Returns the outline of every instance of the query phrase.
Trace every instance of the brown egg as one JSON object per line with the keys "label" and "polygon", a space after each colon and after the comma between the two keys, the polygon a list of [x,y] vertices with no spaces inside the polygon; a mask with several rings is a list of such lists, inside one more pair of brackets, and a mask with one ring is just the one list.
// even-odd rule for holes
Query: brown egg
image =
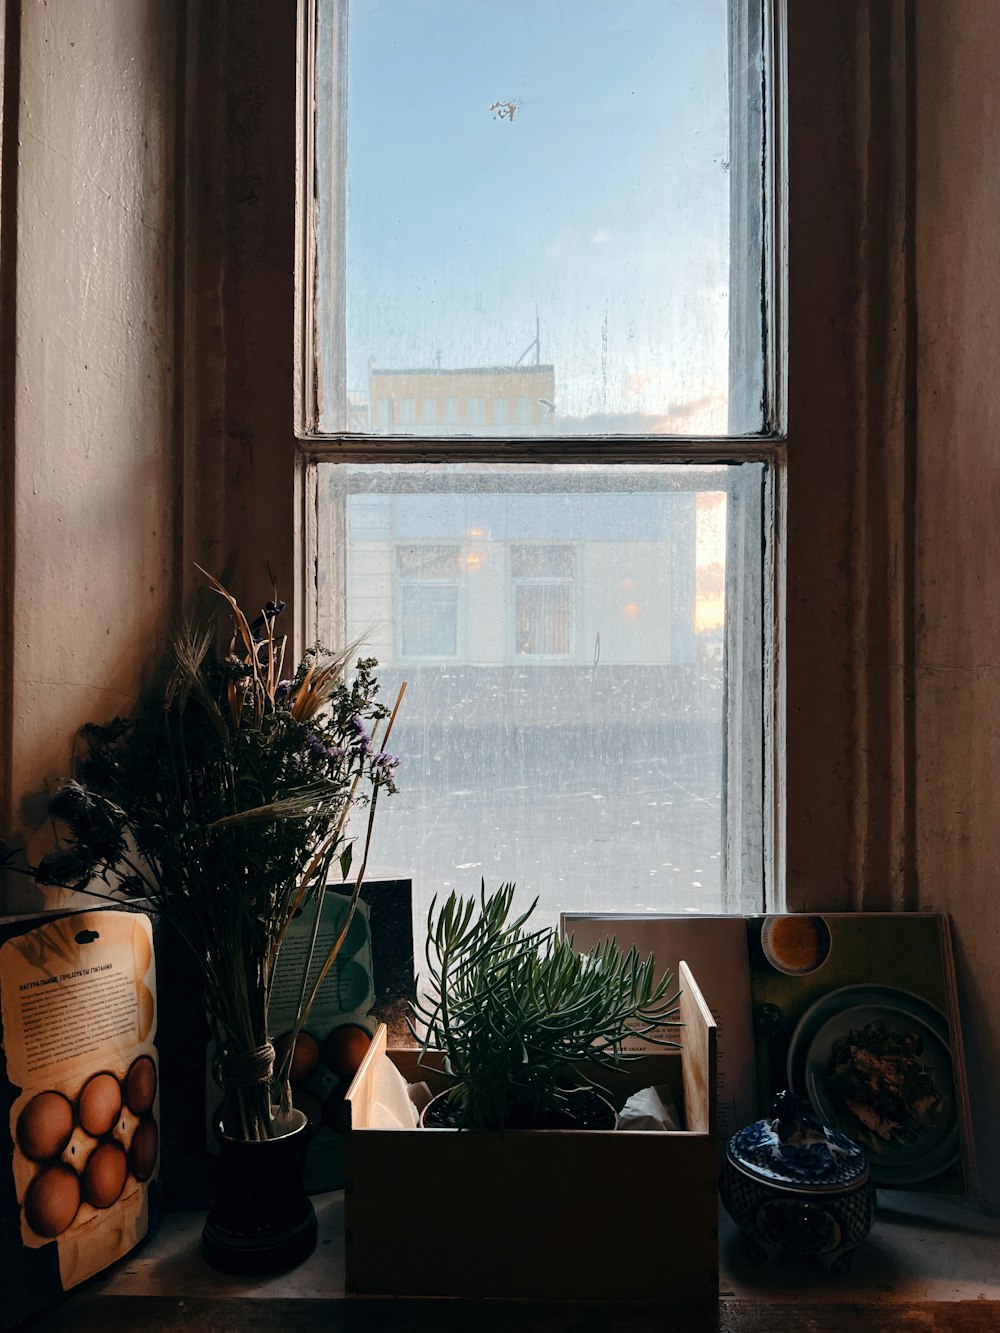
{"label": "brown egg", "polygon": [[98,1138],[110,1132],[117,1120],[122,1108],[122,1095],[119,1080],[109,1073],[103,1072],[92,1076],[83,1087],[79,1099],[79,1123],[86,1133]]}
{"label": "brown egg", "polygon": [[95,1208],[105,1209],[116,1201],[124,1187],[128,1171],[128,1164],[125,1150],[116,1141],[99,1145],[91,1154],[83,1173],[84,1198]]}
{"label": "brown egg", "polygon": [[156,1124],[151,1118],[141,1122],[136,1129],[128,1153],[128,1162],[130,1170],[137,1180],[145,1182],[152,1174],[156,1164],[158,1148],[158,1133]]}
{"label": "brown egg", "polygon": [[28,1187],[24,1202],[25,1219],[29,1227],[39,1236],[50,1238],[60,1235],[72,1223],[80,1204],[81,1195],[79,1178],[74,1170],[63,1164],[57,1164],[41,1172]]}
{"label": "brown egg", "polygon": [[[319,1047],[314,1037],[306,1031],[301,1031],[296,1038],[289,1074],[290,1081],[296,1083],[305,1080],[315,1069],[319,1061]],[[288,1048],[290,1033],[284,1033],[275,1043],[277,1062],[280,1062]]]}
{"label": "brown egg", "polygon": [[129,1068],[125,1082],[125,1100],[128,1107],[135,1115],[140,1116],[147,1114],[153,1106],[157,1084],[157,1075],[155,1063],[149,1056],[144,1055],[137,1058]]}
{"label": "brown egg", "polygon": [[371,1037],[365,1029],[355,1024],[346,1024],[332,1030],[324,1041],[323,1052],[326,1063],[345,1083],[349,1083],[359,1068],[371,1044]]}
{"label": "brown egg", "polygon": [[38,1161],[58,1156],[65,1148],[72,1134],[74,1126],[73,1109],[68,1099],[57,1091],[46,1091],[35,1096],[22,1110],[17,1123],[17,1138],[22,1151],[28,1157]]}

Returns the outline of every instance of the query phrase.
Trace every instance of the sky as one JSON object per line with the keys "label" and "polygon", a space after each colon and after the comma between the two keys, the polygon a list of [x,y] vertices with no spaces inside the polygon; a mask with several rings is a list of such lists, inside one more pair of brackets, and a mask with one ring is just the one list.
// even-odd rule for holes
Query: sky
{"label": "sky", "polygon": [[558,421],[564,430],[594,428],[602,415],[645,419],[645,428],[690,433],[725,432],[728,353],[728,177],[727,0],[351,0],[349,22],[347,291],[348,387],[365,390],[369,356],[382,368],[508,365],[535,359],[536,316],[540,327],[540,360],[555,366]]}

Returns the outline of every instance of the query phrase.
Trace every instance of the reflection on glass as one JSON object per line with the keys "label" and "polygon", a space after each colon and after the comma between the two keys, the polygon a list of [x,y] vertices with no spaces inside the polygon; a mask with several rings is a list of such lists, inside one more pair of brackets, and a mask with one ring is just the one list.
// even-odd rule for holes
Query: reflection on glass
{"label": "reflection on glass", "polygon": [[[333,42],[318,73],[319,92],[339,86],[347,114],[322,112],[347,173],[319,203],[318,242],[329,344],[320,355],[327,380],[344,384],[345,402],[321,384],[322,428],[405,435],[435,430],[446,435],[725,434],[730,417],[730,355],[747,360],[747,348],[730,348],[731,294],[760,307],[759,236],[736,242],[731,184],[732,151],[757,141],[746,121],[758,113],[731,95],[734,19],[742,0],[348,0],[344,68],[336,67]],[[751,173],[746,189],[760,197],[761,181]],[[759,66],[760,52],[740,57]]]}

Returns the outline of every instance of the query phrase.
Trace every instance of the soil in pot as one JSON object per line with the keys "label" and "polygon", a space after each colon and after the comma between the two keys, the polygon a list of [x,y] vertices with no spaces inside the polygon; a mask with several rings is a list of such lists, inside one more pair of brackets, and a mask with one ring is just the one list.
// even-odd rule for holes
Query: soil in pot
{"label": "soil in pot", "polygon": [[[568,1104],[566,1110],[554,1112],[543,1118],[531,1115],[527,1108],[513,1108],[508,1117],[507,1128],[512,1130],[537,1129],[582,1130],[588,1129],[611,1130],[617,1127],[618,1119],[615,1110],[605,1098],[591,1089],[579,1088],[570,1090],[566,1094]],[[432,1099],[422,1114],[420,1123],[423,1128],[459,1128],[460,1108],[450,1100],[446,1092]]]}

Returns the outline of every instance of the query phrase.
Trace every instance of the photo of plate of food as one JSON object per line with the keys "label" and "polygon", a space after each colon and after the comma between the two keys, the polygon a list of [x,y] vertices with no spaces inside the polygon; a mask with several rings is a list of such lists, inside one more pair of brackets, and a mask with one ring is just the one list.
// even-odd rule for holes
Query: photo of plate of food
{"label": "photo of plate of food", "polygon": [[790,1086],[809,1099],[818,1116],[860,1144],[868,1155],[874,1184],[889,1187],[912,1184],[936,1176],[959,1156],[960,1147],[954,1081],[946,1021],[941,1013],[919,997],[894,987],[861,985],[840,988],[820,998],[800,1019],[789,1046],[788,1073]]}

